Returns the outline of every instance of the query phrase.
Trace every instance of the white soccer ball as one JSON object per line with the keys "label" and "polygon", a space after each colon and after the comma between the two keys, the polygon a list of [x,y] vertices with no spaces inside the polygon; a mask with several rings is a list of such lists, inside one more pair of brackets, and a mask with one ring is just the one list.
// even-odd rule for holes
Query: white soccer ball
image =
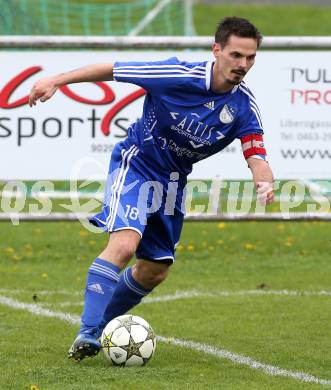
{"label": "white soccer ball", "polygon": [[155,334],[152,328],[146,320],[138,316],[132,315],[122,315],[109,322],[104,329],[101,338],[101,345],[104,353],[107,359],[117,366],[142,366],[148,362],[155,352],[156,342]]}

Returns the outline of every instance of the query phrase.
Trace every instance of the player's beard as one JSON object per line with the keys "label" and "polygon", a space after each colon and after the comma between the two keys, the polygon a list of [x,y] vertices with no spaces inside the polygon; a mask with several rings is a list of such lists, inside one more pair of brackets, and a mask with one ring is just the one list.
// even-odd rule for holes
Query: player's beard
{"label": "player's beard", "polygon": [[237,77],[233,79],[226,79],[226,82],[231,85],[239,85],[241,82],[243,78],[244,77]]}
{"label": "player's beard", "polygon": [[242,80],[242,78],[238,79],[240,78],[236,79],[226,79],[226,82],[231,85],[239,85]]}
{"label": "player's beard", "polygon": [[234,76],[233,78],[228,78],[227,77],[226,82],[231,85],[236,85],[240,84],[242,80],[245,75],[245,73],[241,74],[236,73],[232,71],[231,74],[232,74],[233,72]]}

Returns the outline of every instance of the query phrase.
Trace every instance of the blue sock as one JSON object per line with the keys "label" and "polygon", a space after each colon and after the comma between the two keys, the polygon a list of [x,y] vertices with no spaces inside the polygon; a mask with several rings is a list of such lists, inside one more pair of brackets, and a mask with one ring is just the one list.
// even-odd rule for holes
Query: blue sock
{"label": "blue sock", "polygon": [[105,325],[111,320],[118,316],[124,314],[133,307],[137,305],[141,301],[143,297],[149,294],[153,290],[148,290],[143,287],[134,279],[132,275],[132,270],[130,266],[123,273],[120,278],[116,288],[110,301],[105,311],[104,316],[104,320],[103,325]]}
{"label": "blue sock", "polygon": [[113,264],[103,259],[97,258],[93,263],[89,269],[85,292],[85,298],[84,309],[81,320],[82,322],[79,333],[99,326],[103,318],[104,311],[109,303],[120,277],[119,276],[120,268]]}

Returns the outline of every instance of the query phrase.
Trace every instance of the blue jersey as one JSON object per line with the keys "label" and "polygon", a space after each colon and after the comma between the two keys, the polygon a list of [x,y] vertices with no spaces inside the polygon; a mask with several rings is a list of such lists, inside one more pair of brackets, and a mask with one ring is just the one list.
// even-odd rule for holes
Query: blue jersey
{"label": "blue jersey", "polygon": [[263,158],[264,152],[261,135],[263,131],[259,109],[253,95],[243,81],[227,93],[214,93],[211,88],[213,62],[183,62],[174,57],[164,61],[152,62],[116,62],[114,66],[114,77],[116,81],[132,83],[144,88],[147,93],[144,103],[141,119],[129,127],[128,138],[133,144],[137,145],[140,151],[140,157],[146,165],[158,167],[170,172],[177,172],[186,176],[191,172],[193,164],[222,150],[237,138],[242,140],[245,156],[258,155]]}

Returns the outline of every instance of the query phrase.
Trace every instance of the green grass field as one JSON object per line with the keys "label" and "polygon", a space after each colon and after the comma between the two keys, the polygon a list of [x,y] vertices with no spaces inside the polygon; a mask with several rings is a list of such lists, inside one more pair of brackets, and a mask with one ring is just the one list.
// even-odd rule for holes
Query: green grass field
{"label": "green grass field", "polygon": [[[16,227],[4,221],[0,225],[0,323],[1,335],[0,364],[1,370],[0,389],[50,389],[127,389],[131,390],[188,389],[316,389],[325,387],[321,383],[331,385],[330,364],[330,313],[331,247],[330,224],[325,222],[277,223],[266,222],[186,223],[177,255],[177,260],[167,281],[152,293],[152,298],[165,297],[164,301],[143,303],[132,311],[148,320],[158,335],[169,338],[168,342],[158,342],[155,356],[147,366],[137,369],[110,367],[102,355],[76,364],[67,360],[66,354],[79,326],[59,318],[47,318],[42,310],[79,315],[82,310],[82,297],[87,269],[106,241],[106,234],[91,234],[78,223],[22,223]],[[297,378],[267,374],[263,370],[230,360],[236,354],[285,370],[285,374],[301,373]],[[225,358],[203,352],[174,344],[176,338],[214,347],[215,354],[222,350],[232,354]],[[305,383],[312,374],[319,383]],[[298,292],[287,296],[283,290]],[[21,304],[20,309],[12,307]],[[324,295],[317,294],[324,290]]]}
{"label": "green grass field", "polygon": [[194,8],[194,20],[195,26],[199,35],[214,35],[215,26],[219,20],[226,16],[235,16],[247,18],[255,24],[264,35],[330,35],[329,22],[331,15],[331,6],[308,5],[302,4],[289,5],[244,4],[236,5],[226,4],[214,5],[196,4]]}
{"label": "green grass field", "polygon": [[[67,359],[67,351],[75,336],[78,328],[76,321],[81,312],[84,287],[87,270],[106,242],[107,235],[90,233],[77,222],[27,222],[14,226],[9,222],[0,222],[0,390],[76,390],[80,389],[143,390],[217,390],[322,389],[331,387],[331,341],[330,337],[331,265],[331,239],[330,222],[249,222],[185,223],[181,242],[178,248],[176,262],[167,281],[152,293],[150,302],[147,301],[131,311],[149,321],[158,335],[166,339],[159,340],[155,355],[147,366],[137,369],[112,368],[101,354],[95,358],[75,364]],[[199,35],[213,35],[216,24],[222,17],[233,15],[250,18],[265,35],[330,35],[331,7],[305,6],[206,5],[196,4],[194,8],[195,27]],[[53,211],[66,211],[60,205],[68,200],[54,201]],[[279,211],[279,203],[274,203],[267,211]],[[82,34],[81,23],[71,33]],[[196,197],[194,204],[204,203],[205,199]],[[181,347],[179,340],[193,343]],[[291,211],[304,211],[305,204]],[[61,185],[55,189],[68,189]],[[34,199],[29,204],[39,204]],[[58,32],[63,33],[62,24]]]}

